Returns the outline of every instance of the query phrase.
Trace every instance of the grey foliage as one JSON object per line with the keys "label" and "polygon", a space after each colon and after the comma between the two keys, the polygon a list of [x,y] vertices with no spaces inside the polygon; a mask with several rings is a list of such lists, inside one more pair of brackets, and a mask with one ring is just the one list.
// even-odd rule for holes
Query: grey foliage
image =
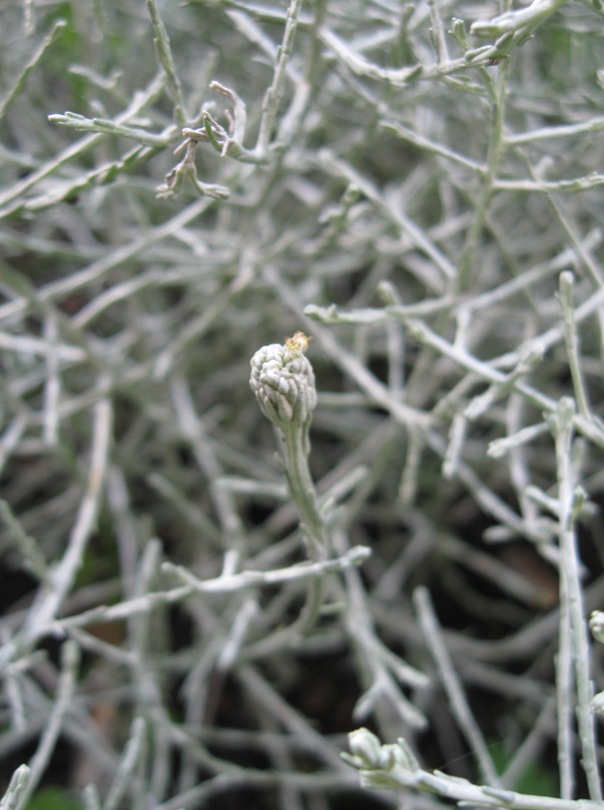
{"label": "grey foliage", "polygon": [[[0,620],[2,807],[22,810],[48,784],[59,784],[89,810],[174,810],[251,802],[294,810],[372,801],[435,808],[448,802],[565,810],[601,798],[594,716],[602,704],[602,658],[590,646],[586,616],[604,601],[601,544],[604,291],[602,220],[603,45],[601,4],[542,0],[515,8],[458,2],[367,0],[256,3],[245,0],[9,2],[2,9],[0,72],[0,542],[4,614]],[[559,796],[536,796],[549,741],[558,746]],[[71,750],[66,775],[53,774],[53,757]],[[584,770],[590,799],[577,799],[577,770]],[[505,750],[500,762],[489,747],[495,738]],[[518,787],[527,767],[534,787]],[[600,642],[601,615],[590,622]],[[451,774],[433,770],[451,760]]]}

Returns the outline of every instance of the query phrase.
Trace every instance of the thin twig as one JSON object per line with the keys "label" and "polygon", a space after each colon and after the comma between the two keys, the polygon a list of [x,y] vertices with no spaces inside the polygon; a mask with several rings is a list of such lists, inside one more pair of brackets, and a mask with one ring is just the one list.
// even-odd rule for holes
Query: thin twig
{"label": "thin twig", "polygon": [[424,639],[436,663],[440,678],[449,700],[452,712],[474,755],[481,773],[481,778],[493,787],[499,786],[499,779],[482,733],[470,709],[460,680],[455,671],[441,634],[428,591],[424,587],[415,589],[413,597]]}
{"label": "thin twig", "polygon": [[39,638],[48,632],[49,626],[66,599],[82,562],[85,549],[95,524],[100,505],[111,437],[112,409],[109,400],[102,400],[95,406],[88,486],[72,529],[66,550],[61,560],[46,583],[43,595],[29,612],[27,620],[17,635],[0,649],[0,667],[4,668],[17,655],[29,651]]}
{"label": "thin twig", "polygon": [[568,595],[571,634],[574,653],[577,688],[577,714],[583,766],[587,779],[591,800],[602,801],[602,796],[596,752],[594,719],[590,706],[591,697],[589,644],[580,574],[574,522],[576,517],[576,503],[580,495],[575,490],[574,475],[571,459],[572,428],[574,404],[569,398],[562,398],[551,426],[555,436],[558,484],[560,547],[562,556],[560,575]]}
{"label": "thin twig", "polygon": [[262,106],[262,114],[256,148],[258,154],[263,155],[267,152],[273,132],[273,128],[282,94],[286,75],[286,68],[292,54],[295,35],[298,23],[299,16],[302,5],[302,0],[291,0],[288,9],[282,42],[277,51],[277,58],[272,82],[265,95]]}
{"label": "thin twig", "polygon": [[54,750],[73,696],[80,656],[79,648],[75,642],[68,640],[62,645],[62,668],[57,690],[56,701],[54,705],[36,751],[29,764],[29,780],[19,796],[19,800],[15,805],[15,810],[23,810],[40,781],[47,767]]}
{"label": "thin twig", "polygon": [[30,59],[21,70],[9,91],[0,102],[0,120],[3,118],[10,104],[18,95],[24,87],[31,72],[37,67],[47,50],[53,45],[60,34],[67,24],[66,20],[60,19],[55,21],[50,31],[45,37]]}
{"label": "thin twig", "polygon": [[181,84],[177,74],[172,54],[169,37],[160,16],[157,0],[146,0],[147,7],[155,35],[155,44],[159,61],[165,73],[167,86],[174,104],[174,120],[181,131],[187,124],[187,114],[182,92]]}

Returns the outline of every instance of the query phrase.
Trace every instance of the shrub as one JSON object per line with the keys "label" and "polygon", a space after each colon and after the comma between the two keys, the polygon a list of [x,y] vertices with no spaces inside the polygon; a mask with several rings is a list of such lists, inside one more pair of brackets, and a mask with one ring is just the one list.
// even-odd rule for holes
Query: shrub
{"label": "shrub", "polygon": [[[3,677],[3,807],[147,808],[399,806],[408,799],[433,808],[449,800],[484,806],[571,810],[582,797],[601,801],[594,717],[604,682],[600,650],[589,650],[586,616],[603,603],[601,528],[603,253],[601,6],[545,0],[499,13],[489,4],[293,1],[266,5],[240,0],[36,3],[26,0],[3,9],[0,202],[1,490],[2,605],[0,661]],[[594,613],[591,629],[600,640],[603,615]]]}

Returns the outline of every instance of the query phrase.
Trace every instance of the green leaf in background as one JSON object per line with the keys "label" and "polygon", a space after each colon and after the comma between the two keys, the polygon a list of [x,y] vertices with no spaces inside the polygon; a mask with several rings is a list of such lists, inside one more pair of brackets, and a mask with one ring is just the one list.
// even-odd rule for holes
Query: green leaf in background
{"label": "green leaf in background", "polygon": [[40,790],[35,794],[27,805],[25,810],[83,810],[83,805],[61,788],[54,786],[50,786]]}
{"label": "green leaf in background", "polygon": [[[515,791],[526,794],[544,796],[555,796],[559,795],[558,779],[553,772],[538,761],[528,761],[523,773],[513,787]],[[488,748],[498,774],[503,774],[512,760],[514,752],[510,750],[504,745],[496,743]]]}

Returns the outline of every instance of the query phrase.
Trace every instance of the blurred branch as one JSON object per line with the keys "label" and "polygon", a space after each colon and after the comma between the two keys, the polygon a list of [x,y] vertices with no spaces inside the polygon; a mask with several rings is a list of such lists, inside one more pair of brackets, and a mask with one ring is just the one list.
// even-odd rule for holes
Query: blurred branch
{"label": "blurred branch", "polygon": [[8,108],[12,102],[19,94],[23,89],[31,72],[37,67],[46,52],[55,42],[67,24],[66,20],[60,19],[55,21],[50,31],[43,40],[30,59],[21,70],[12,86],[0,102],[0,121],[4,117]]}
{"label": "blurred branch", "polygon": [[80,651],[78,645],[69,639],[62,644],[61,655],[62,666],[57,689],[56,700],[41,737],[36,751],[29,763],[29,771],[27,783],[22,788],[14,805],[15,810],[23,810],[40,781],[48,765],[61,732],[64,721],[72,700],[75,686],[80,658]]}
{"label": "blurred branch", "polygon": [[27,765],[23,764],[16,769],[12,776],[6,792],[0,802],[0,807],[4,810],[14,810],[21,805],[21,798],[26,790],[30,780],[30,769]]}
{"label": "blurred branch", "polygon": [[442,684],[448,697],[452,712],[476,759],[481,778],[493,787],[499,787],[499,779],[482,733],[471,711],[460,680],[455,671],[440,630],[428,590],[422,587],[415,590],[413,597],[424,639],[435,661]]}
{"label": "blurred branch", "polygon": [[255,151],[260,158],[264,157],[267,153],[270,141],[273,135],[273,130],[278,108],[281,100],[286,74],[286,68],[292,55],[295,36],[303,0],[290,0],[285,25],[285,29],[281,44],[277,50],[276,61],[272,83],[265,93],[262,105],[262,111],[258,136]]}
{"label": "blurred branch", "polygon": [[158,147],[166,147],[173,136],[173,132],[169,130],[169,137],[154,134],[142,129],[121,125],[113,121],[99,118],[90,119],[72,112],[67,112],[63,114],[53,114],[48,117],[49,122],[55,124],[81,132],[95,132],[120,136],[135,140],[142,144]]}
{"label": "blurred branch", "polygon": [[172,54],[169,37],[160,16],[157,0],[146,0],[147,9],[151,20],[155,35],[154,41],[159,61],[165,74],[167,86],[174,105],[174,118],[176,124],[180,130],[187,125],[187,114],[182,92],[181,84],[177,74]]}
{"label": "blurred branch", "polygon": [[[37,170],[33,172],[0,195],[0,219],[8,216],[24,205],[26,192],[43,180],[53,174],[60,168],[75,158],[81,156],[98,144],[103,136],[99,133],[88,136],[66,148],[54,158],[46,162]],[[115,119],[117,124],[121,124],[140,114],[145,107],[154,101],[163,88],[164,80],[163,75],[158,75],[149,84],[145,90],[135,93],[129,107]],[[10,207],[9,203],[14,203]]]}
{"label": "blurred branch", "polygon": [[473,36],[490,37],[496,37],[512,33],[521,41],[531,35],[533,31],[549,17],[563,6],[568,0],[533,0],[530,6],[524,9],[508,11],[488,21],[477,20],[471,25],[470,32]]}
{"label": "blurred branch", "polygon": [[[560,567],[561,589],[561,599],[566,595],[567,608],[577,684],[577,715],[583,767],[587,778],[590,796],[593,801],[602,802],[602,795],[596,751],[594,720],[590,705],[591,696],[589,644],[574,522],[584,495],[580,489],[575,487],[575,473],[572,466],[571,446],[573,429],[574,402],[568,398],[562,398],[550,422],[556,445],[559,512],[559,540],[562,558]],[[567,695],[568,713],[572,712],[571,697]],[[565,614],[561,609],[561,623]],[[568,756],[573,757],[569,750]]]}
{"label": "blurred branch", "polygon": [[349,734],[349,743],[352,754],[342,754],[343,759],[353,767],[359,770],[361,782],[365,787],[373,789],[394,789],[405,787],[434,793],[447,800],[484,807],[507,808],[513,807],[519,810],[587,810],[594,805],[588,800],[565,800],[543,796],[529,795],[495,787],[475,785],[465,779],[448,775],[440,771],[429,772],[421,769],[416,759],[405,740],[400,737],[396,744],[381,745],[379,739],[364,727]]}
{"label": "blurred branch", "polygon": [[46,580],[43,593],[30,610],[26,621],[16,636],[0,648],[0,668],[4,669],[16,656],[29,652],[34,644],[43,636],[48,633],[49,623],[53,621],[69,592],[82,563],[84,552],[96,521],[100,505],[111,437],[112,409],[108,400],[102,400],[95,406],[88,486],[83,499],[64,554],[60,562]]}

